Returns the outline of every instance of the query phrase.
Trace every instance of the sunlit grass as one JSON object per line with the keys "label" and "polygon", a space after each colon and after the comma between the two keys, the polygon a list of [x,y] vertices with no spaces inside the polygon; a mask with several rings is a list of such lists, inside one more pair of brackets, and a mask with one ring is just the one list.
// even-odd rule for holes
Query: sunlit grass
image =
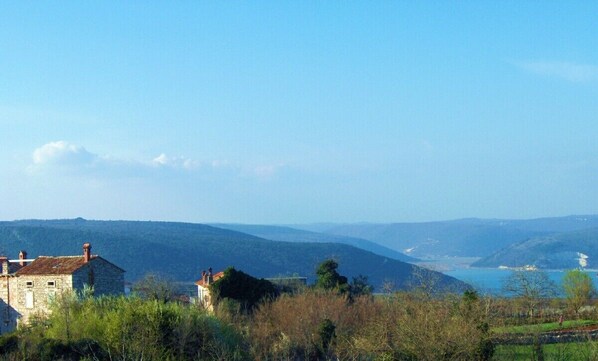
{"label": "sunlit grass", "polygon": [[584,342],[580,343],[562,343],[541,345],[541,350],[540,352],[538,346],[532,345],[500,345],[496,347],[494,356],[492,359],[497,361],[508,360],[538,360],[541,353],[544,360],[563,361],[577,361],[598,360],[598,342]]}
{"label": "sunlit grass", "polygon": [[561,327],[558,322],[554,322],[537,324],[510,326],[498,327],[491,329],[495,333],[501,334],[508,333],[531,333],[552,331],[562,329],[567,329],[587,326],[594,325],[598,325],[598,321],[594,320],[569,320],[563,322]]}

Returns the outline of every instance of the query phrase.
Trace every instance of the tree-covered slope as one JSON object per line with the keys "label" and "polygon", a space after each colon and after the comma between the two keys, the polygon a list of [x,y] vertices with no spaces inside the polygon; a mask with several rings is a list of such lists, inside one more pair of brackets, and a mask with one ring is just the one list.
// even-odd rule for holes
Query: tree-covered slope
{"label": "tree-covered slope", "polygon": [[[27,250],[30,258],[40,255],[66,255],[81,254],[83,242],[92,242],[92,253],[99,254],[127,271],[125,278],[133,282],[149,272],[160,272],[181,281],[194,281],[200,277],[201,270],[210,267],[217,271],[232,266],[257,277],[269,277],[279,275],[298,274],[314,280],[316,265],[328,258],[335,258],[339,263],[341,272],[350,278],[362,274],[368,276],[371,283],[377,287],[388,281],[395,284],[396,288],[404,288],[417,282],[413,277],[414,272],[420,273],[418,267],[396,260],[371,253],[348,245],[329,243],[300,243],[272,241],[242,233],[199,224],[162,222],[108,221],[89,221],[78,219],[74,220],[41,221],[35,220],[8,222],[0,222],[0,251],[12,258],[16,258],[20,249]],[[450,277],[434,273],[443,286],[465,287],[462,283]]]}
{"label": "tree-covered slope", "polygon": [[511,244],[540,233],[535,231],[521,230],[517,228],[503,225],[483,222],[479,220],[466,220],[439,222],[379,224],[352,224],[331,226],[324,231],[327,233],[367,239],[373,241],[392,249],[403,252],[413,257],[469,256],[478,257],[485,256]]}
{"label": "tree-covered slope", "polygon": [[212,224],[216,227],[233,230],[266,239],[278,241],[295,242],[341,243],[353,246],[376,254],[382,256],[406,262],[417,262],[418,260],[405,254],[389,248],[368,240],[358,238],[339,235],[314,232],[281,226],[261,225],[229,224]]}
{"label": "tree-covered slope", "polygon": [[371,224],[372,223],[294,225],[295,228],[317,232],[366,239],[411,256],[423,258],[430,257],[454,256],[485,257],[513,244],[536,237],[546,236],[557,233],[577,231],[598,227],[598,215],[574,215],[573,216],[540,218],[534,219],[482,219],[472,218],[446,221],[411,223]]}
{"label": "tree-covered slope", "polygon": [[518,267],[526,265],[534,265],[539,268],[556,269],[568,269],[583,266],[590,268],[598,268],[598,228],[554,234],[546,236],[533,237],[527,240],[509,246],[495,253],[476,262],[472,266],[483,267],[496,267],[501,266]]}

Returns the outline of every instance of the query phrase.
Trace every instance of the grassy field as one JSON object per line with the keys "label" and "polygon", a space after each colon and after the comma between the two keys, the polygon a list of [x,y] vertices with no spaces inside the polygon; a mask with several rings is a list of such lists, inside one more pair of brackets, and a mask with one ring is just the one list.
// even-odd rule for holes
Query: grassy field
{"label": "grassy field", "polygon": [[598,342],[586,342],[582,343],[569,343],[542,345],[540,352],[535,345],[505,345],[497,346],[493,359],[497,361],[526,360],[538,360],[541,352],[544,361],[587,361],[598,360]]}
{"label": "grassy field", "polygon": [[598,321],[594,320],[572,320],[568,321],[564,321],[561,327],[558,322],[545,323],[539,324],[528,325],[510,326],[493,328],[493,332],[498,334],[513,333],[519,334],[530,333],[545,332],[563,329],[567,329],[576,328],[594,325],[598,325]]}

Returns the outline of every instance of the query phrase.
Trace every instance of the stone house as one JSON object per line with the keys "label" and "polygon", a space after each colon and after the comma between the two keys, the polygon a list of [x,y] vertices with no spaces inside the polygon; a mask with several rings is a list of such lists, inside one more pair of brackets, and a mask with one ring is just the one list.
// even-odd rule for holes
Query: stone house
{"label": "stone house", "polygon": [[0,333],[14,330],[19,323],[27,323],[30,317],[35,314],[48,314],[50,303],[56,295],[66,291],[82,291],[86,285],[94,288],[94,296],[124,294],[124,270],[99,256],[91,254],[91,247],[90,243],[84,243],[82,256],[40,256],[35,259],[27,259],[27,253],[21,250],[18,260],[9,260],[5,257],[0,257],[2,268],[0,279]]}
{"label": "stone house", "polygon": [[218,280],[224,276],[224,272],[219,272],[215,274],[212,274],[212,268],[209,268],[207,272],[202,270],[202,278],[195,283],[198,288],[198,304],[207,309],[213,312],[213,304],[211,299],[210,290],[209,288],[210,284]]}

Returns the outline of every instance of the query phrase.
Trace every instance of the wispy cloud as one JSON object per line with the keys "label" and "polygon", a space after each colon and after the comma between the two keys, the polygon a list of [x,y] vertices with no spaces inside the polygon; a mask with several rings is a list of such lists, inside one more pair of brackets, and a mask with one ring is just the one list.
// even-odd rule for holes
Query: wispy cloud
{"label": "wispy cloud", "polygon": [[170,157],[163,153],[160,154],[160,155],[152,160],[152,164],[159,167],[167,167],[187,169],[189,170],[194,169],[200,166],[201,164],[200,162],[184,157]]}
{"label": "wispy cloud", "polygon": [[33,151],[32,158],[32,163],[29,167],[29,171],[36,172],[55,169],[84,172],[92,170],[96,172],[107,171],[105,172],[119,170],[118,174],[123,174],[126,169],[134,172],[143,170],[150,171],[157,168],[164,169],[176,169],[191,170],[201,166],[200,162],[184,157],[170,157],[163,153],[150,160],[125,160],[112,155],[101,155],[88,151],[85,147],[77,145],[64,141],[55,141],[43,145]]}
{"label": "wispy cloud", "polygon": [[33,151],[32,156],[32,162],[28,168],[30,173],[60,172],[81,175],[90,174],[94,176],[141,176],[161,171],[168,170],[187,173],[208,172],[225,173],[229,175],[234,174],[243,177],[251,177],[261,179],[271,179],[278,173],[283,166],[279,164],[271,165],[265,164],[257,165],[246,165],[232,164],[225,160],[200,161],[182,156],[169,156],[164,153],[149,159],[126,160],[113,155],[101,155],[89,151],[84,147],[64,141],[54,141],[43,145]]}
{"label": "wispy cloud", "polygon": [[587,64],[580,64],[571,62],[537,61],[529,61],[527,62],[516,62],[515,65],[525,70],[538,75],[561,78],[562,79],[573,82],[585,82],[598,80],[598,66]]}

